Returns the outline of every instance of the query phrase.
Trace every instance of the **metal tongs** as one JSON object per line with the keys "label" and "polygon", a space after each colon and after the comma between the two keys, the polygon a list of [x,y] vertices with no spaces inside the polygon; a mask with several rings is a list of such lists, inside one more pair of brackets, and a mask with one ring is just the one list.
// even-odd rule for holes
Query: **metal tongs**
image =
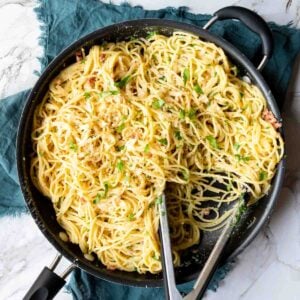
{"label": "metal tongs", "polygon": [[228,220],[213,249],[194,285],[192,291],[183,297],[177,289],[176,286],[173,263],[168,221],[165,196],[163,193],[161,203],[159,204],[160,222],[160,230],[161,250],[163,275],[166,299],[171,300],[177,300],[181,299],[190,300],[199,299],[203,296],[211,278],[218,265],[223,251],[229,239],[234,228],[236,217],[240,212],[239,208],[240,204],[238,203],[232,215]]}

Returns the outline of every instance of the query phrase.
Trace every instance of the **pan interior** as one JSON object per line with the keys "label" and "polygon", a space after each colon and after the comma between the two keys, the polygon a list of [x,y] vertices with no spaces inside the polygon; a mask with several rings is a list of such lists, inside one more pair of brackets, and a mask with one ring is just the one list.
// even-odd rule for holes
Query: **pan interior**
{"label": "pan interior", "polygon": [[[58,236],[61,229],[56,220],[55,213],[50,200],[42,195],[33,185],[30,178],[30,159],[32,155],[31,138],[31,131],[33,114],[37,104],[41,101],[48,88],[49,83],[61,70],[75,61],[75,52],[83,47],[87,54],[91,46],[104,43],[128,40],[134,37],[144,37],[154,31],[164,35],[169,36],[175,31],[181,30],[196,34],[205,40],[211,41],[222,47],[233,62],[243,69],[248,71],[248,60],[243,65],[242,58],[236,61],[235,57],[241,56],[234,48],[230,54],[224,48],[225,42],[203,30],[189,25],[163,20],[125,22],[122,26],[118,24],[97,31],[80,40],[73,44],[64,51],[50,64],[33,89],[23,112],[18,135],[18,168],[21,185],[25,199],[33,217],[41,230],[51,243],[67,258],[86,271],[98,277],[115,282],[137,286],[162,286],[162,274],[146,274],[142,275],[135,272],[110,271],[98,261],[91,262],[85,259],[78,246],[70,243],[63,242]],[[271,211],[283,172],[278,172],[274,181],[278,182],[269,194],[248,209],[247,213],[243,216],[233,233],[223,257],[223,262],[230,256],[242,250],[246,244],[254,237]],[[203,266],[211,251],[221,231],[217,230],[212,232],[202,232],[200,244],[182,252],[182,266],[175,270],[177,283],[187,282],[195,278]],[[273,105],[270,99],[263,90],[269,104]],[[252,78],[257,84],[262,85],[257,80]]]}

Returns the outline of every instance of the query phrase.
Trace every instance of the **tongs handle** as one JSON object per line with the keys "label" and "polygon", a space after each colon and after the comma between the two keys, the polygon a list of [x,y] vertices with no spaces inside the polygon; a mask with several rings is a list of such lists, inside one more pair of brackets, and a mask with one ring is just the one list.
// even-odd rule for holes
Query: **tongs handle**
{"label": "tongs handle", "polygon": [[173,263],[171,245],[167,213],[166,203],[164,194],[162,194],[162,200],[159,205],[160,223],[160,231],[161,249],[161,253],[162,257],[161,259],[163,271],[164,283],[165,293],[166,299],[173,300],[182,300],[182,297],[176,287],[176,283],[175,279]]}

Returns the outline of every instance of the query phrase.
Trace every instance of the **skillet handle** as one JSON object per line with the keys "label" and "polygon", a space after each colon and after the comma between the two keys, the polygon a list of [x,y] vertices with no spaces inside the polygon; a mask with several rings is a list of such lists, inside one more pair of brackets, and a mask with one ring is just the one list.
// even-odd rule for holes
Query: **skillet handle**
{"label": "skillet handle", "polygon": [[57,255],[54,261],[49,268],[45,267],[39,275],[22,300],[49,300],[53,299],[58,292],[66,283],[65,279],[68,274],[76,267],[72,263],[61,276],[57,275],[54,270],[58,264],[62,257],[62,255]]}
{"label": "skillet handle", "polygon": [[269,27],[267,23],[263,19],[263,18],[254,12],[248,9],[243,7],[234,6],[230,6],[221,9],[214,13],[213,17],[208,21],[203,28],[207,29],[218,20],[234,19],[238,19],[243,23],[251,30],[259,35],[262,41],[262,46],[263,58],[257,68],[260,72],[264,67],[271,56],[273,51],[273,37],[272,32]]}

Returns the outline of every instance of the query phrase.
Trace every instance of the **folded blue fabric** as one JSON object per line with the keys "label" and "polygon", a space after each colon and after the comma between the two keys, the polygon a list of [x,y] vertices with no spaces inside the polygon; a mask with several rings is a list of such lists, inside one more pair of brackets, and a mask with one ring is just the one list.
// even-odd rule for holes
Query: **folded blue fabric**
{"label": "folded blue fabric", "polygon": [[[96,0],[53,0],[49,1],[39,1],[39,6],[36,10],[39,19],[42,23],[42,34],[40,42],[44,49],[44,56],[40,58],[42,69],[63,49],[77,39],[97,29],[120,21],[144,18],[160,18],[171,19],[193,24],[202,27],[210,17],[206,15],[197,15],[189,13],[184,7],[178,9],[170,8],[154,11],[147,11],[140,7],[132,7],[127,4],[119,6],[103,3]],[[30,91],[25,91],[16,95],[0,100],[0,216],[7,214],[18,214],[26,211],[25,204],[19,186],[16,169],[15,144],[17,128],[22,108]],[[263,72],[264,76],[280,105],[282,104],[290,76],[293,62],[300,49],[300,32],[288,26],[281,26],[271,23],[270,26],[274,35],[275,44],[274,53],[272,58]],[[163,299],[163,289],[151,289],[135,288],[112,284],[98,279],[77,269],[73,274],[68,288],[76,299]],[[260,40],[257,35],[238,22],[226,21],[215,24],[210,30],[233,44],[253,60],[261,57],[260,46]],[[219,280],[223,278],[228,270],[228,266],[219,269],[209,288],[216,288]],[[179,287],[183,291],[187,293],[193,284],[189,283]]]}

